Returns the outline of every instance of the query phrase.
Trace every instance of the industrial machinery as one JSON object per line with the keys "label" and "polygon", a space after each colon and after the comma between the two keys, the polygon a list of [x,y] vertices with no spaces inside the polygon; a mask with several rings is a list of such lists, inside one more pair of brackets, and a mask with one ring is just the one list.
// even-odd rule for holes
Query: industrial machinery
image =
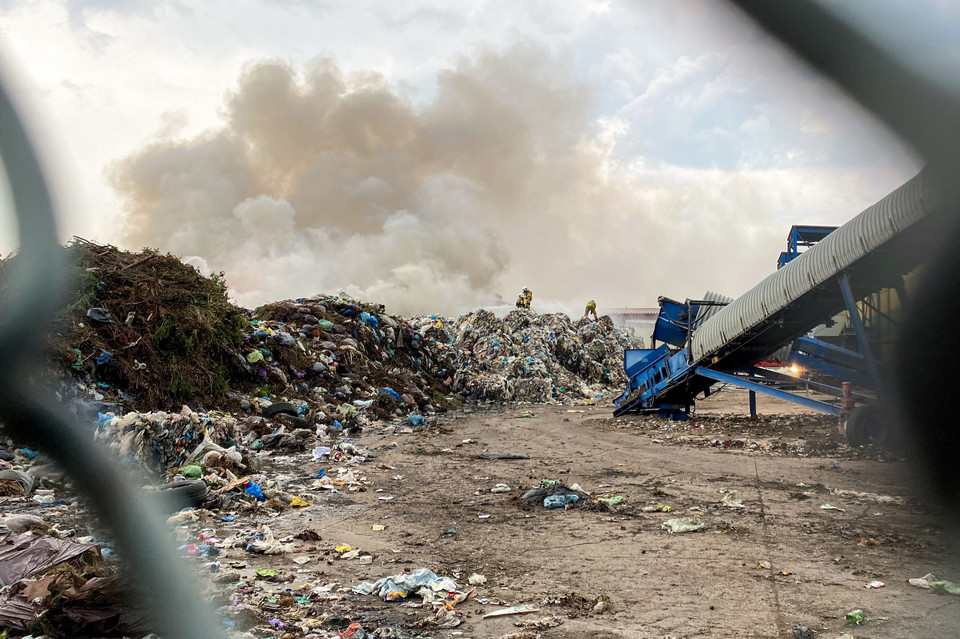
{"label": "industrial machinery", "polygon": [[[654,412],[676,419],[686,419],[697,396],[707,396],[718,382],[748,388],[752,414],[756,414],[755,393],[763,393],[798,403],[811,409],[846,417],[856,404],[867,405],[884,388],[875,340],[871,340],[863,320],[866,311],[879,311],[869,300],[880,291],[894,290],[899,304],[906,302],[904,279],[924,260],[922,234],[931,232],[942,206],[922,172],[839,228],[798,226],[791,229],[787,251],[780,255],[777,270],[735,301],[710,293],[702,300],[675,301],[662,297],[651,349],[627,350],[623,362],[629,381],[623,394],[615,402],[615,416],[630,412]],[[805,387],[818,391],[819,399],[785,390],[784,385],[796,385],[798,379],[756,365],[779,350],[789,363],[820,374],[826,382],[805,382]],[[856,350],[808,336],[810,331],[845,310],[856,338]],[[848,438],[858,443],[877,435],[869,407],[846,421]]]}

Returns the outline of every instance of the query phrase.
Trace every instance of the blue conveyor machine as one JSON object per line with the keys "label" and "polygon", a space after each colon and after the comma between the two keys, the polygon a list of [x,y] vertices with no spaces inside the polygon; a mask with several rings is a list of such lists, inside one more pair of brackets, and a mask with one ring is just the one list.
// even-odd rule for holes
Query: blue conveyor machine
{"label": "blue conveyor machine", "polygon": [[[883,382],[861,318],[862,299],[884,289],[896,289],[900,300],[905,300],[904,277],[923,261],[927,235],[942,209],[922,172],[839,228],[823,227],[794,227],[788,238],[788,248],[778,260],[778,269],[735,301],[710,293],[700,300],[678,301],[660,297],[660,311],[653,335],[653,349],[627,350],[623,363],[629,379],[625,392],[615,401],[615,416],[630,412],[655,413],[683,420],[699,395],[708,395],[715,383],[734,384],[754,391],[787,399],[816,410],[840,415],[839,403],[815,399],[783,389],[799,380],[756,366],[777,351],[788,353],[788,362],[856,386],[862,397],[880,392]],[[808,337],[810,331],[846,309],[857,338],[858,350],[844,348]],[[839,388],[823,385],[815,390],[839,396]]]}

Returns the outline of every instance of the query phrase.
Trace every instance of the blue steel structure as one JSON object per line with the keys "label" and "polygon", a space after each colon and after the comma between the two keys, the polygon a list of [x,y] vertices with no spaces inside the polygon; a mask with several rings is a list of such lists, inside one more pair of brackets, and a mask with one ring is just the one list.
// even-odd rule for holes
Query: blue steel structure
{"label": "blue steel structure", "polygon": [[[654,338],[665,343],[657,348],[628,350],[623,359],[629,381],[624,392],[615,402],[615,416],[631,412],[656,413],[676,419],[685,419],[698,396],[708,396],[715,383],[734,384],[750,390],[752,413],[757,392],[792,401],[818,411],[840,415],[842,406],[789,392],[784,386],[795,386],[803,380],[762,369],[754,365],[790,344],[789,362],[857,386],[861,401],[880,393],[883,383],[861,320],[859,299],[886,288],[903,289],[903,277],[924,260],[922,236],[932,231],[939,209],[922,173],[841,227],[794,226],[788,237],[788,251],[780,255],[779,268],[750,291],[702,322],[697,322],[703,307],[696,301],[679,302],[662,297]],[[809,331],[846,308],[857,336],[859,352],[806,337]],[[841,397],[840,388],[815,382],[815,389]]]}
{"label": "blue steel structure", "polygon": [[777,266],[778,270],[797,257],[801,254],[800,247],[804,247],[809,248],[824,238],[838,227],[835,226],[793,225],[787,238],[787,250],[781,253],[778,259]]}

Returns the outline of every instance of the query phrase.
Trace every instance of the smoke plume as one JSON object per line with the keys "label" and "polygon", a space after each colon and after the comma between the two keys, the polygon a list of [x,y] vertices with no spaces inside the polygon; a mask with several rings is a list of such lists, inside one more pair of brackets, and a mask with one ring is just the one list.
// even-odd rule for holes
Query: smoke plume
{"label": "smoke plume", "polygon": [[[300,69],[280,60],[249,64],[225,100],[222,127],[188,140],[160,140],[115,163],[110,180],[126,202],[127,214],[126,246],[153,246],[182,256],[205,272],[225,270],[234,297],[243,305],[341,290],[401,313],[455,313],[493,304],[501,292],[509,304],[524,285],[535,290],[534,306],[579,310],[588,297],[603,305],[653,305],[658,293],[695,297],[708,288],[735,295],[771,269],[775,254],[727,261],[721,282],[707,264],[736,245],[740,256],[785,234],[788,229],[765,213],[794,199],[811,208],[832,204],[836,193],[807,191],[804,173],[691,171],[612,159],[618,123],[594,121],[590,93],[562,62],[522,43],[502,52],[487,51],[461,59],[438,75],[435,98],[419,105],[377,73],[344,73],[332,59],[317,59]],[[671,242],[688,255],[685,260],[668,259]],[[715,222],[735,217],[743,228]]]}

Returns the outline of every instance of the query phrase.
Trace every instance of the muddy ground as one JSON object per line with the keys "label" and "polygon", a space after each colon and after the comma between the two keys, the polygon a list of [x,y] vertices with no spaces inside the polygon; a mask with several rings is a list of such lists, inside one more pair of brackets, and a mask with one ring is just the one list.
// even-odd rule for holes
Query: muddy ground
{"label": "muddy ground", "polygon": [[[255,567],[278,570],[275,582],[256,582],[267,598],[263,617],[322,619],[327,629],[360,621],[367,633],[386,625],[433,637],[498,637],[510,633],[543,638],[792,637],[794,626],[807,626],[819,637],[952,637],[960,635],[960,599],[909,586],[907,580],[931,572],[941,578],[960,580],[960,556],[935,511],[911,484],[908,465],[888,454],[846,447],[832,418],[797,413],[791,405],[760,398],[760,420],[746,420],[746,393],[728,392],[710,399],[688,423],[645,417],[613,418],[609,407],[524,406],[452,417],[411,433],[406,424],[371,428],[355,441],[378,455],[355,469],[366,481],[365,491],[311,491],[308,486],[319,467],[335,473],[337,464],[313,461],[310,452],[272,458],[264,472],[313,502],[312,506],[280,513],[237,512],[235,522],[221,522],[221,513],[204,512],[199,522],[179,531],[184,540],[202,529],[223,539],[266,523],[280,536],[314,530],[320,540],[295,540],[295,552],[274,556],[252,555],[239,548],[227,549],[220,558],[220,604],[229,602],[240,577],[252,578]],[[464,586],[472,572],[487,577],[471,599],[456,607],[464,622],[456,628],[414,628],[432,615],[422,609],[349,592],[353,585],[421,567],[452,577]],[[568,510],[549,510],[518,498],[543,479],[557,479],[593,494]],[[699,515],[706,526],[703,532],[672,534],[660,527],[665,520]],[[535,604],[539,611],[523,617],[482,618],[483,613],[518,604]],[[337,544],[350,544],[373,556],[372,564],[337,558]],[[563,624],[543,630],[520,630],[514,623],[558,615]],[[321,584],[333,584],[328,595],[291,605],[284,594],[302,594]],[[480,460],[483,451],[529,454],[529,460]],[[254,636],[300,635],[290,624],[274,632],[254,627]],[[846,624],[843,615],[856,608],[866,611],[863,626]],[[737,491],[744,508],[728,507],[721,502],[728,491]],[[598,495],[622,496],[622,503],[611,507],[592,500]],[[610,600],[610,610],[594,612],[596,601]],[[500,482],[512,488],[508,493],[490,493]],[[670,506],[673,512],[647,512],[658,505]],[[884,581],[883,589],[867,589],[867,582]],[[187,558],[201,569],[208,560]],[[843,510],[822,510],[824,503]]]}

